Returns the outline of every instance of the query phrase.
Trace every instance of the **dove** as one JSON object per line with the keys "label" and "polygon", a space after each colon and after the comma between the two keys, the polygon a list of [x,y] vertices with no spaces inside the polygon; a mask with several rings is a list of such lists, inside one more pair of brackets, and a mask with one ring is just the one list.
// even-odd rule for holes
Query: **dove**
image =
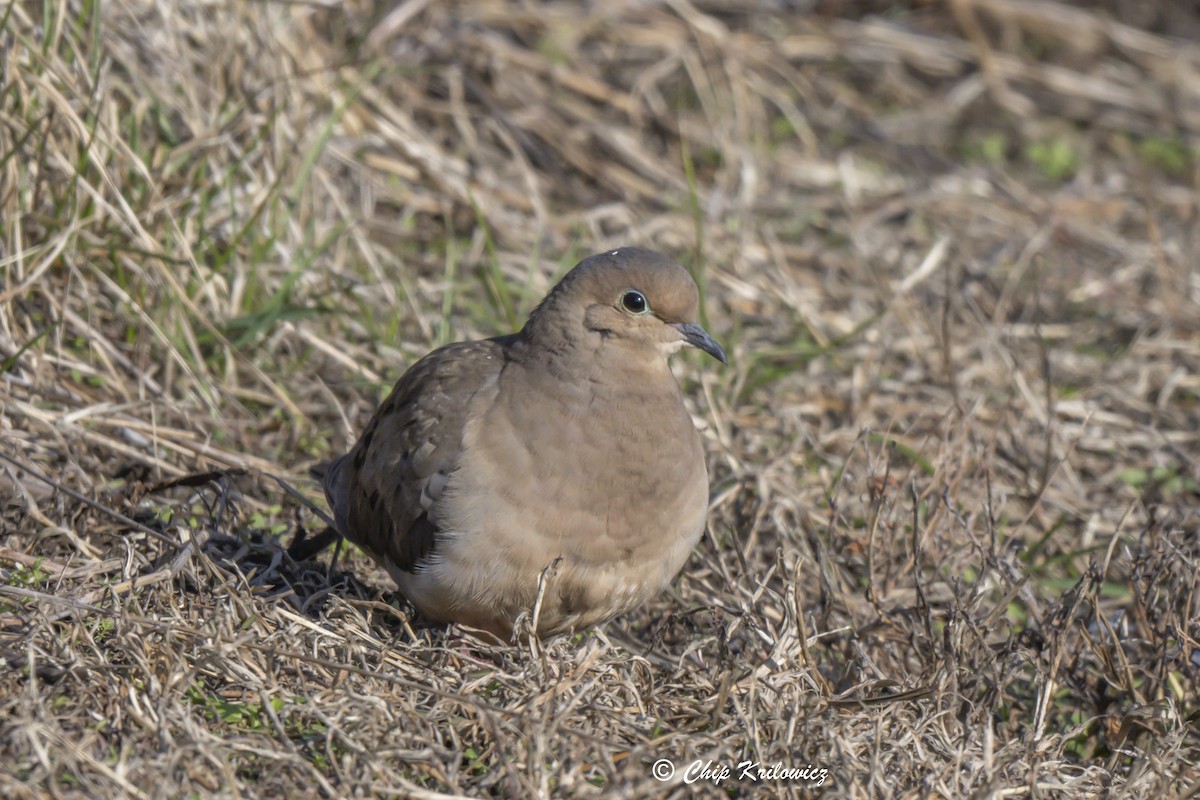
{"label": "dove", "polygon": [[669,584],[687,560],[706,527],[710,486],[701,439],[667,359],[684,347],[696,347],[726,364],[724,349],[699,325],[699,289],[685,268],[655,251],[627,247],[588,257],[567,273],[536,307],[519,332],[490,339],[450,344],[430,352],[404,373],[349,452],[333,461],[324,472],[324,489],[338,533],[361,548],[387,570],[405,597],[432,623],[459,623],[508,640],[519,616],[536,611],[532,629],[541,637],[595,626],[643,605]]}

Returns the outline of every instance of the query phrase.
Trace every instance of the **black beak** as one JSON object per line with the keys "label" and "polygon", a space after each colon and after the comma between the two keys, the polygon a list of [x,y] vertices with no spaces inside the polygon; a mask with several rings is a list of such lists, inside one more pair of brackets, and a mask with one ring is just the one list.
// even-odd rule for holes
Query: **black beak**
{"label": "black beak", "polygon": [[682,333],[685,342],[689,345],[704,351],[724,364],[727,364],[727,358],[722,348],[701,326],[695,323],[673,323],[672,326]]}

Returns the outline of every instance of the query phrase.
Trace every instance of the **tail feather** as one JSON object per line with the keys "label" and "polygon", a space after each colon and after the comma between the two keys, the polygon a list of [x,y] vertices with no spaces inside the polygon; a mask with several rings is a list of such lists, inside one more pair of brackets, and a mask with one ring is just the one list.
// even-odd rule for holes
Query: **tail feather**
{"label": "tail feather", "polygon": [[348,463],[348,455],[343,455],[331,461],[317,465],[313,469],[320,467],[322,471],[321,478],[326,498],[332,512],[336,528],[339,533],[345,535],[348,528],[348,487],[349,472],[346,468]]}

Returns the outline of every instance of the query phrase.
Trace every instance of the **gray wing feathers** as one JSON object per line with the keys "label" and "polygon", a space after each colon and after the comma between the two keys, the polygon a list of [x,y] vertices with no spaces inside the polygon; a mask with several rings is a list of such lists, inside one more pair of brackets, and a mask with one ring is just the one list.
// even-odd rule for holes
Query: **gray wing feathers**
{"label": "gray wing feathers", "polygon": [[433,518],[435,503],[460,458],[463,432],[475,395],[497,379],[505,364],[505,339],[453,344],[428,354],[404,374],[376,413],[352,451],[334,461],[325,475],[324,488],[340,533],[379,560],[409,571],[436,549],[439,520]]}

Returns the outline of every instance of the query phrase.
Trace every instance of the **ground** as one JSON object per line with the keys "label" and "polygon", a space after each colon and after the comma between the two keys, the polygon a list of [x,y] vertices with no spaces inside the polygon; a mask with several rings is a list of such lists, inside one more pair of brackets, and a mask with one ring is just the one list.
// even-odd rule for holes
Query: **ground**
{"label": "ground", "polygon": [[[0,7],[0,661],[0,794],[6,797],[412,796],[619,797],[1176,797],[1200,789],[1200,539],[1200,45],[1200,15],[1190,3],[1118,1],[1070,5],[1032,0],[543,2],[266,3],[51,0]],[[324,504],[308,469],[347,448],[402,369],[437,344],[512,331],[552,282],[584,254],[625,243],[657,248],[688,266],[704,288],[707,326],[731,354],[727,368],[695,353],[675,362],[706,445],[713,490],[709,531],[673,586],[641,611],[577,636],[499,646],[422,622],[362,552],[294,561],[287,545],[323,525],[296,495]]]}

